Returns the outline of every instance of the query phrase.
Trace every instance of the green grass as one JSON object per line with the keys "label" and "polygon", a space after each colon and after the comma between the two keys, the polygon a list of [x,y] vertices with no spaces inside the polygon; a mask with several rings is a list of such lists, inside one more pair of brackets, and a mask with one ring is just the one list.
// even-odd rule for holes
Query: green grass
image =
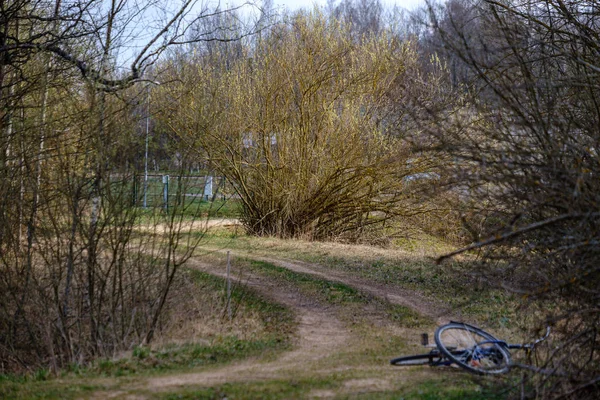
{"label": "green grass", "polygon": [[276,279],[283,280],[296,285],[309,295],[318,295],[321,300],[334,304],[363,303],[369,300],[368,296],[349,286],[344,284],[323,279],[316,278],[310,275],[297,272],[265,262],[248,259],[250,267],[254,272],[258,272],[265,276]]}
{"label": "green grass", "polygon": [[332,386],[327,379],[311,379],[307,380],[269,380],[265,382],[239,383],[225,384],[210,388],[185,390],[174,393],[154,396],[155,398],[165,400],[172,400],[181,399],[185,400],[218,399],[238,399],[242,400],[259,399],[269,400],[270,399],[284,399],[301,398],[305,397],[313,390],[319,388],[327,388]]}
{"label": "green grass", "polygon": [[241,229],[234,232],[223,230],[210,230],[203,240],[202,246],[213,247],[225,247],[250,253],[265,254],[275,257],[289,258],[317,264],[335,271],[341,271],[374,282],[418,291],[429,297],[460,311],[463,316],[475,323],[484,323],[488,326],[513,328],[519,326],[521,319],[517,312],[519,299],[507,292],[493,289],[471,273],[472,267],[468,262],[447,262],[441,265],[436,264],[433,259],[408,253],[404,256],[386,255],[384,251],[372,254],[367,252],[363,255],[343,254],[343,251],[332,251],[318,243],[304,243],[298,247],[297,241],[268,238],[258,238],[245,235]]}
{"label": "green grass", "polygon": [[346,313],[356,315],[364,306],[369,305],[377,312],[389,319],[407,327],[432,326],[432,321],[407,307],[392,304],[356,289],[346,284],[316,277],[308,274],[300,273],[262,261],[246,260],[253,270],[271,278],[285,281],[299,287],[308,297],[319,299],[320,301],[346,308]]}
{"label": "green grass", "polygon": [[146,372],[157,373],[213,365],[225,364],[234,360],[239,360],[252,356],[265,355],[265,352],[272,352],[288,348],[287,338],[276,335],[271,335],[253,340],[241,339],[235,336],[226,336],[217,337],[208,345],[193,343],[173,345],[169,345],[159,349],[135,348],[132,356],[118,360],[102,359],[95,362],[91,367],[84,371],[80,370],[77,375],[86,376],[96,375],[117,377],[133,375]]}
{"label": "green grass", "polygon": [[[293,313],[284,306],[267,301],[255,292],[247,287],[241,286],[232,291],[233,318],[237,318],[236,312],[242,305],[244,309],[253,311],[258,314],[265,329],[263,334],[257,337],[245,338],[240,338],[235,335],[216,335],[209,338],[210,344],[190,343],[166,346],[162,348],[152,349],[145,347],[134,347],[131,357],[116,360],[108,359],[102,359],[95,362],[86,370],[85,374],[97,374],[104,376],[122,376],[135,374],[148,371],[157,372],[182,369],[221,364],[258,355],[267,356],[289,348],[290,344],[289,340],[295,323]],[[213,291],[221,294],[221,302],[225,305],[225,281],[221,278],[196,270],[186,270],[201,291]],[[79,370],[78,374],[83,374],[85,370]]]}
{"label": "green grass", "polygon": [[61,381],[52,378],[48,370],[42,369],[25,375],[0,375],[0,399],[8,399],[22,400],[30,399],[62,399],[79,398],[87,395],[96,390],[101,389],[101,385],[88,384],[84,382],[76,385],[66,385]]}
{"label": "green grass", "polygon": [[198,211],[200,215],[204,216],[208,216],[210,218],[235,218],[239,217],[241,204],[240,200],[231,199],[226,200],[217,200],[213,202],[205,201],[201,201],[198,205]]}
{"label": "green grass", "polygon": [[[232,291],[232,301],[235,310],[249,310],[259,317],[264,328],[261,333],[244,338],[226,334],[216,334],[210,337],[207,343],[188,343],[164,346],[160,348],[137,347],[133,349],[131,356],[119,359],[100,359],[87,366],[73,365],[63,370],[58,377],[52,376],[48,370],[42,369],[26,375],[0,375],[0,399],[64,399],[81,397],[93,390],[107,389],[100,386],[87,384],[86,379],[102,377],[132,377],[159,374],[168,372],[189,370],[193,368],[220,365],[250,357],[269,358],[290,347],[290,338],[295,326],[294,314],[289,309],[282,305],[270,302],[249,288],[241,286]],[[197,270],[186,270],[199,290],[219,293],[221,305],[225,303],[225,280]],[[241,317],[234,314],[234,318]]]}
{"label": "green grass", "polygon": [[157,219],[165,218],[173,212],[177,215],[181,215],[187,218],[238,218],[241,205],[239,201],[234,199],[209,201],[204,200],[198,197],[187,197],[184,205],[179,205],[175,208],[174,203],[170,202],[168,213],[164,211],[163,203],[153,206],[150,204],[148,208],[138,207],[136,211],[138,212],[138,223],[146,223],[155,221]]}
{"label": "green grass", "polygon": [[267,399],[274,400],[280,399],[313,398],[319,397],[320,393],[334,394],[333,399],[396,399],[435,400],[439,399],[458,400],[497,400],[504,399],[507,395],[497,383],[479,382],[459,377],[445,378],[437,380],[430,380],[418,381],[413,384],[398,384],[396,388],[391,388],[387,390],[375,391],[348,390],[343,383],[350,381],[350,377],[343,374],[331,374],[318,378],[275,380],[270,380],[258,382],[228,383],[208,388],[187,389],[169,393],[155,395],[154,399],[169,400],[181,399],[186,400],[213,400],[226,398],[233,400]]}
{"label": "green grass", "polygon": [[0,398],[7,400],[11,399],[18,400],[43,399],[72,399],[86,397],[95,391],[101,389],[101,386],[81,384],[75,385],[66,385],[61,382],[53,381],[41,383],[37,382],[31,382],[27,384],[18,384],[13,382],[7,383],[0,382]]}
{"label": "green grass", "polygon": [[[379,391],[365,391],[348,389],[345,383],[358,379],[379,379],[370,373],[361,374],[356,371],[327,373],[310,377],[301,376],[287,379],[268,379],[252,382],[227,383],[204,388],[186,388],[168,392],[146,392],[142,389],[135,392],[139,394],[143,394],[154,399],[168,400],[183,399],[219,399],[227,398],[233,400],[308,398],[322,391],[336,394],[334,399],[401,399],[432,400],[436,399],[493,400],[507,398],[507,387],[501,382],[474,377],[467,374],[445,373],[441,369],[436,379],[408,375],[410,379],[406,383],[406,375],[396,383],[392,382],[392,387]],[[120,390],[115,386],[91,385],[82,383],[66,385],[59,381],[37,381],[33,378],[24,380],[20,383],[3,381],[0,377],[1,399],[66,399],[86,397],[99,390]]]}
{"label": "green grass", "polygon": [[457,262],[440,265],[428,260],[404,260],[380,259],[372,262],[361,260],[352,260],[330,257],[326,264],[376,282],[392,284],[422,292],[427,295],[434,297],[455,308],[460,309],[463,314],[477,316],[488,316],[497,321],[503,320],[508,321],[515,316],[515,298],[508,294],[491,288],[478,280],[470,274],[470,264]]}

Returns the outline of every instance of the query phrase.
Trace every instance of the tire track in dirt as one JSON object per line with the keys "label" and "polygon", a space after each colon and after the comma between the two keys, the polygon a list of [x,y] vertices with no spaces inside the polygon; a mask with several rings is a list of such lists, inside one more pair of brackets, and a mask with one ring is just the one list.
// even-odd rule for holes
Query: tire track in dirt
{"label": "tire track in dirt", "polygon": [[[292,290],[262,277],[245,274],[245,284],[265,296],[292,309],[298,318],[298,327],[296,333],[298,340],[294,349],[285,353],[272,362],[260,363],[255,359],[251,359],[228,366],[201,372],[172,375],[152,378],[144,381],[140,388],[147,390],[167,390],[179,386],[209,386],[221,384],[228,382],[238,382],[258,380],[289,376],[290,371],[302,371],[308,362],[312,362],[326,357],[337,349],[344,347],[350,338],[350,333],[341,321],[337,318],[333,307],[318,303],[306,297],[296,290]],[[221,266],[215,266],[192,258],[185,265],[220,277],[227,277]]]}
{"label": "tire track in dirt", "polygon": [[[183,387],[209,387],[227,383],[282,379],[286,379],[306,373],[306,368],[310,365],[310,374],[331,372],[331,367],[318,367],[318,361],[340,352],[352,343],[352,332],[336,317],[336,307],[317,302],[303,295],[297,290],[244,270],[240,271],[233,269],[232,276],[243,276],[244,284],[254,289],[266,297],[293,310],[298,321],[294,349],[281,354],[273,361],[265,362],[252,358],[229,365],[198,372],[172,374],[137,380],[135,384],[113,392],[107,391],[98,392],[99,398],[121,398],[135,400],[147,397],[142,393],[167,392]],[[235,256],[266,262],[296,272],[347,285],[375,297],[386,300],[391,303],[408,307],[439,322],[441,316],[446,315],[447,309],[417,292],[383,284],[376,283],[339,271],[335,271],[318,264],[282,258],[269,257],[236,250],[229,250]],[[392,382],[382,376],[378,379],[350,380],[343,385],[348,392],[387,390]],[[200,260],[200,256],[190,258],[185,265],[224,278],[226,274],[223,265],[214,265]],[[334,391],[321,393],[317,390],[308,397],[330,397],[335,395]],[[207,247],[198,249],[213,252],[226,253],[227,249],[213,249]]]}
{"label": "tire track in dirt", "polygon": [[[256,254],[227,249],[211,249],[209,250],[225,253],[229,251],[234,255],[258,261],[269,263],[298,273],[302,273],[347,285],[372,296],[388,301],[392,304],[407,307],[431,319],[438,324],[446,323],[451,318],[451,309],[438,301],[433,300],[416,291],[389,285],[375,283],[359,277],[352,276],[346,273],[338,271],[333,271],[318,264],[301,261],[261,256]],[[208,250],[206,247],[201,249]]]}

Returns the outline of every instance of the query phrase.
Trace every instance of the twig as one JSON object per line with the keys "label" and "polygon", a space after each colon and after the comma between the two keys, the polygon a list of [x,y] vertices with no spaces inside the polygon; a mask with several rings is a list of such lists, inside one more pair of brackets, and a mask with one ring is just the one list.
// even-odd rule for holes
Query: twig
{"label": "twig", "polygon": [[597,213],[588,213],[566,214],[561,215],[534,223],[519,229],[513,229],[512,231],[496,235],[483,241],[477,242],[465,247],[439,257],[436,261],[438,264],[442,262],[446,259],[465,252],[497,243],[502,242],[525,233],[532,231],[566,220],[573,219],[577,219],[589,217],[596,217],[600,216],[600,213],[596,212]]}
{"label": "twig", "polygon": [[545,369],[536,367],[532,365],[524,364],[511,364],[511,368],[518,368],[528,370],[539,374],[551,376],[569,377],[569,375],[565,373],[556,371],[555,369]]}

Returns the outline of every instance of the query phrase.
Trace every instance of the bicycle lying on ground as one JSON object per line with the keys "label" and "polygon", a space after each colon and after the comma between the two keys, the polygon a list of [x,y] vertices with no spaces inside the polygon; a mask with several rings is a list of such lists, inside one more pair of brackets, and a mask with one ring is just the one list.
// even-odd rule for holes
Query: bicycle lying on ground
{"label": "bicycle lying on ground", "polygon": [[[400,366],[423,365],[438,366],[455,364],[473,373],[480,374],[500,374],[508,372],[511,365],[511,355],[509,350],[516,349],[533,350],[535,346],[546,339],[550,333],[550,327],[548,327],[545,336],[531,343],[523,344],[511,344],[499,339],[479,328],[465,323],[453,321],[437,328],[435,335],[435,345],[429,353],[396,358],[391,360],[392,365]],[[427,334],[423,334],[423,345],[428,346]]]}

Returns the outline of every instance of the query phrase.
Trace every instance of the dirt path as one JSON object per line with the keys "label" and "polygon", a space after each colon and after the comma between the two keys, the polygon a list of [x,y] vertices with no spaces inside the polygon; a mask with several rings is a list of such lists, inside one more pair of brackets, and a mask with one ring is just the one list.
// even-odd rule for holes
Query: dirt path
{"label": "dirt path", "polygon": [[[247,360],[237,364],[203,372],[159,377],[146,380],[140,387],[149,390],[164,390],[178,386],[197,385],[208,386],[231,382],[249,381],[289,376],[290,371],[300,371],[309,363],[324,358],[347,344],[351,334],[336,316],[333,308],[315,302],[296,291],[283,287],[258,276],[246,275],[247,285],[253,288],[274,301],[285,305],[293,309],[297,316],[299,323],[297,332],[298,342],[293,350],[284,354],[275,361],[264,363],[260,363],[253,359]],[[219,276],[225,276],[222,269],[195,259],[190,259],[187,263],[188,267],[198,269]]]}
{"label": "dirt path", "polygon": [[[340,271],[333,271],[318,264],[280,258],[267,257],[239,250],[198,247],[211,252],[225,253],[229,251],[235,255],[266,262],[285,268],[295,272],[308,274],[347,285],[373,296],[387,300],[391,303],[408,307],[440,324],[447,322],[451,315],[451,310],[445,305],[427,298],[418,292],[389,285],[375,283]],[[214,219],[201,221],[201,226],[205,229],[216,227],[240,225],[237,219]]]}
{"label": "dirt path", "polygon": [[[181,373],[141,379],[125,390],[111,393],[103,392],[104,398],[140,399],[145,397],[140,393],[168,392],[183,387],[207,387],[236,382],[245,382],[280,379],[289,379],[304,374],[315,376],[331,373],[331,365],[327,365],[326,359],[331,355],[341,352],[353,343],[353,333],[337,318],[335,306],[320,303],[307,297],[291,286],[283,286],[266,278],[243,271],[243,277],[245,284],[278,303],[285,305],[293,310],[298,320],[297,339],[293,349],[281,355],[276,360],[265,362],[255,358],[201,372]],[[262,261],[297,272],[348,285],[370,295],[386,300],[393,304],[405,306],[433,319],[439,321],[447,311],[444,307],[426,298],[417,292],[368,281],[341,271],[333,271],[318,264],[280,258],[268,257],[236,250],[230,250],[234,256]],[[351,380],[344,384],[345,389],[350,393],[358,391],[367,392],[385,389],[394,385],[386,376],[375,379]],[[201,261],[200,257],[193,257],[186,263],[187,267],[198,269],[217,276],[226,277],[222,265],[215,265]],[[317,390],[308,397],[331,397],[337,393]],[[208,251],[227,252],[227,249],[216,249],[202,248]],[[232,276],[240,276],[240,271],[233,270]]]}
{"label": "dirt path", "polygon": [[451,317],[451,310],[445,305],[426,297],[418,292],[389,285],[375,283],[340,271],[333,271],[318,264],[280,258],[266,257],[237,250],[221,249],[209,249],[212,251],[216,251],[225,253],[229,251],[234,255],[265,262],[296,272],[310,275],[347,285],[368,294],[388,301],[393,304],[405,306],[421,314],[430,318],[438,324],[446,323]]}

